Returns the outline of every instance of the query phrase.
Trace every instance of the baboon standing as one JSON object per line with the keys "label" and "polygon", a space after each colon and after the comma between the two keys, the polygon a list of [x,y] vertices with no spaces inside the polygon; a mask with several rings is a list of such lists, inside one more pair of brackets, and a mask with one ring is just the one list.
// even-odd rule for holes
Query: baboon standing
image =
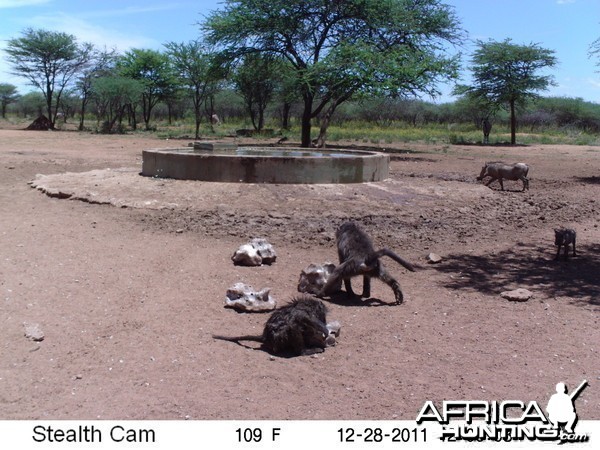
{"label": "baboon standing", "polygon": [[321,292],[321,296],[331,295],[340,279],[344,281],[346,292],[350,295],[355,295],[351,286],[351,277],[363,275],[363,288],[362,297],[370,298],[370,279],[374,277],[379,279],[390,286],[394,292],[396,303],[400,305],[403,301],[403,295],[400,285],[387,271],[379,258],[384,255],[390,257],[410,271],[414,271],[413,266],[408,262],[389,249],[385,248],[376,251],[369,236],[353,222],[347,222],[342,224],[336,233],[338,253],[340,263],[334,270]]}
{"label": "baboon standing", "polygon": [[489,136],[492,128],[492,124],[489,121],[487,117],[483,119],[482,124],[482,129],[484,137],[483,142],[483,144],[489,144]]}

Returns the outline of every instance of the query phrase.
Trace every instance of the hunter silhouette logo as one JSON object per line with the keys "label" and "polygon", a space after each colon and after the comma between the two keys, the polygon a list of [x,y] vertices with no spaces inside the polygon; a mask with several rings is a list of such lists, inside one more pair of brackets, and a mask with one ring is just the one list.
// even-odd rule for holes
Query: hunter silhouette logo
{"label": "hunter silhouette logo", "polygon": [[[546,407],[547,416],[536,401],[525,402],[513,400],[499,402],[478,400],[472,401],[457,400],[443,401],[441,409],[438,410],[432,401],[427,401],[421,409],[416,420],[417,425],[427,421],[433,421],[442,425],[442,433],[440,437],[441,441],[486,441],[512,441],[535,440],[569,442],[588,442],[590,437],[586,434],[576,434],[574,429],[578,419],[575,407],[575,400],[587,385],[586,379],[578,387],[569,394],[565,383],[561,382],[556,385],[556,393],[551,396]],[[456,420],[452,425],[450,420]]]}
{"label": "hunter silhouette logo", "polygon": [[567,386],[561,382],[556,385],[556,393],[552,395],[547,406],[548,417],[555,428],[559,429],[561,424],[566,424],[564,427],[566,433],[570,434],[574,434],[574,427],[578,419],[574,405],[574,401],[587,384],[587,380],[585,380],[569,395],[567,392]]}

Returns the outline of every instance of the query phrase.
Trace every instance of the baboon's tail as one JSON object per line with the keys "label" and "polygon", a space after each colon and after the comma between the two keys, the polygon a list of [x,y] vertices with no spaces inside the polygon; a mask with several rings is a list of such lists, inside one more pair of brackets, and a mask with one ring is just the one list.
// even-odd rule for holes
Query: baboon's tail
{"label": "baboon's tail", "polygon": [[223,340],[236,343],[240,345],[243,345],[238,341],[254,341],[262,343],[264,342],[263,336],[259,335],[248,335],[231,337],[227,336],[217,335],[212,335],[213,339]]}
{"label": "baboon's tail", "polygon": [[374,262],[378,258],[382,256],[387,256],[391,258],[400,264],[408,270],[414,272],[415,270],[412,264],[401,257],[391,250],[386,248],[383,248],[373,253],[366,261],[366,265],[368,266]]}

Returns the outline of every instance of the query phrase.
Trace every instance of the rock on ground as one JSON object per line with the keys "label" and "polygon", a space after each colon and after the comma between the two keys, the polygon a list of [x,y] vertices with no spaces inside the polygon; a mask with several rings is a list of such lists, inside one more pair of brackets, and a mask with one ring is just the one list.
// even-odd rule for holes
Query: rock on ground
{"label": "rock on ground", "polygon": [[265,238],[255,238],[250,242],[239,247],[232,257],[232,261],[237,265],[252,266],[259,266],[264,264],[269,265],[275,262],[277,256],[274,248]]}
{"label": "rock on ground", "polygon": [[225,301],[225,307],[229,307],[240,311],[249,312],[257,312],[270,311],[276,308],[277,302],[270,294],[270,288],[264,288],[260,291],[256,291],[250,286],[243,283],[237,283],[227,290]]}
{"label": "rock on ground", "polygon": [[529,300],[532,296],[532,292],[526,289],[522,288],[518,288],[518,289],[510,291],[505,291],[501,293],[501,296],[506,299],[513,301],[525,301]]}
{"label": "rock on ground", "polygon": [[24,322],[25,333],[25,337],[34,341],[38,342],[44,340],[45,336],[43,332],[40,328],[39,324]]}

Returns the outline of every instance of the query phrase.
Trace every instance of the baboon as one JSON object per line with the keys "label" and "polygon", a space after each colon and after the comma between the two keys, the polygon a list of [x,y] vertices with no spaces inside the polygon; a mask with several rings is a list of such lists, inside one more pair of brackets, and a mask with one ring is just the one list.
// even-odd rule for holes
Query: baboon
{"label": "baboon", "polygon": [[262,335],[249,335],[232,337],[213,335],[214,338],[238,343],[243,340],[261,342],[263,348],[273,354],[284,354],[288,353],[298,356],[323,352],[327,344],[326,340],[330,333],[326,323],[327,308],[321,301],[307,295],[294,297],[291,303],[274,311],[266,322]]}
{"label": "baboon", "polygon": [[492,128],[492,124],[489,121],[487,117],[483,119],[482,124],[482,129],[484,137],[483,142],[485,144],[489,144],[489,136]]}
{"label": "baboon", "polygon": [[571,229],[563,228],[559,228],[554,230],[555,234],[555,244],[558,248],[556,253],[555,260],[559,258],[560,251],[562,245],[564,248],[564,255],[565,259],[568,259],[568,248],[571,243],[572,245],[572,256],[576,257],[576,234],[575,230]]}
{"label": "baboon", "polygon": [[387,271],[379,258],[383,256],[390,257],[410,271],[414,271],[414,266],[389,249],[385,248],[376,251],[369,236],[353,222],[346,222],[341,225],[336,234],[338,253],[340,264],[336,267],[321,291],[320,296],[324,296],[332,294],[340,279],[344,281],[345,288],[348,295],[355,296],[351,284],[351,277],[363,275],[363,288],[362,297],[370,298],[370,279],[376,277],[391,287],[395,295],[396,304],[401,304],[403,300],[403,295],[400,285]]}

